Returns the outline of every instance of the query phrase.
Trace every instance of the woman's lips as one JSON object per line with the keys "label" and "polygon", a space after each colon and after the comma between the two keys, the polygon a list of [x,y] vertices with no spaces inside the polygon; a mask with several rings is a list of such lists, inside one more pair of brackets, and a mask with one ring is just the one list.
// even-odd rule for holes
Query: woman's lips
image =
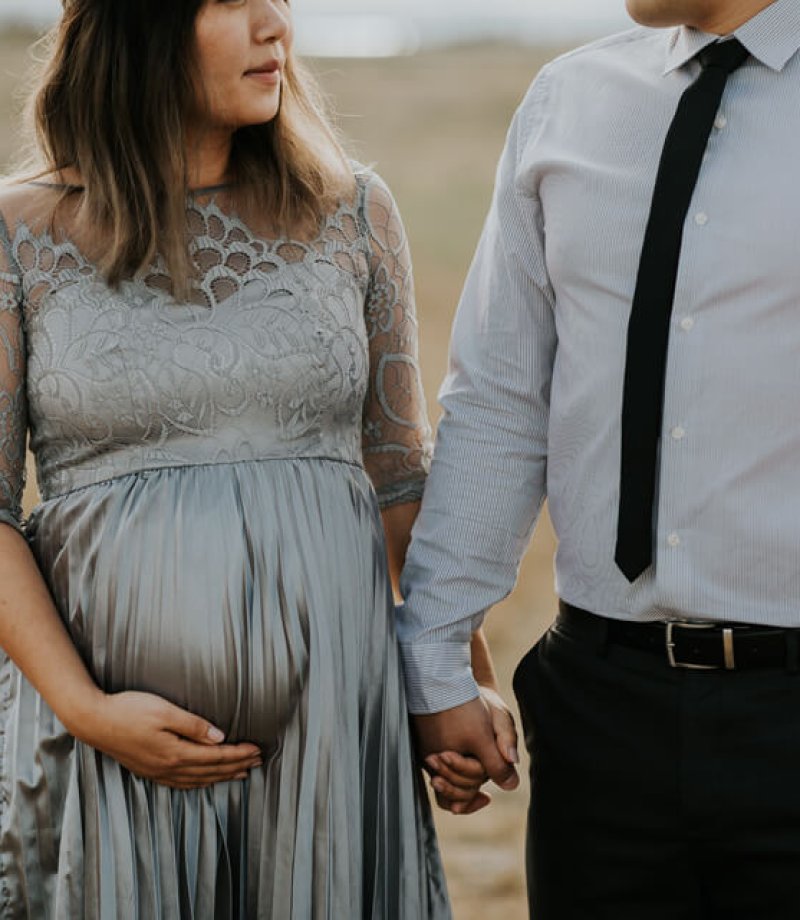
{"label": "woman's lips", "polygon": [[253,79],[265,85],[277,85],[281,80],[281,67],[280,62],[276,60],[267,63],[259,67],[248,70],[244,76]]}

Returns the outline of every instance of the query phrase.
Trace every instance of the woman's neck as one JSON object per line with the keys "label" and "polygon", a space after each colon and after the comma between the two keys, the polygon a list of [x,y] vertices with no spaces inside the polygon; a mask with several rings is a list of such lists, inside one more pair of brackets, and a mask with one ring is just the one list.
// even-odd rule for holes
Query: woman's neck
{"label": "woman's neck", "polygon": [[232,132],[222,129],[211,131],[188,133],[186,141],[188,177],[189,189],[207,188],[225,184],[230,178],[229,171],[232,141]]}

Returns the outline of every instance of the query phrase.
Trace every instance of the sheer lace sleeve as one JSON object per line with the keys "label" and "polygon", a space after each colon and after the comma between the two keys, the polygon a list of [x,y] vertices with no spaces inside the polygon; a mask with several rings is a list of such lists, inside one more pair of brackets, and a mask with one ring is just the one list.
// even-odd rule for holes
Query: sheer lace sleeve
{"label": "sheer lace sleeve", "polygon": [[370,348],[370,382],[363,420],[363,452],[365,465],[376,489],[381,507],[420,500],[430,463],[431,439],[420,375],[418,357],[418,333],[409,247],[401,217],[390,191],[377,176],[368,173],[363,179],[363,213],[371,248],[370,280],[365,311]]}
{"label": "sheer lace sleeve", "polygon": [[0,521],[22,531],[22,510],[21,505],[25,474],[25,456],[27,429],[27,417],[25,391],[25,351],[21,298],[21,279],[14,265],[7,225],[0,213]]}

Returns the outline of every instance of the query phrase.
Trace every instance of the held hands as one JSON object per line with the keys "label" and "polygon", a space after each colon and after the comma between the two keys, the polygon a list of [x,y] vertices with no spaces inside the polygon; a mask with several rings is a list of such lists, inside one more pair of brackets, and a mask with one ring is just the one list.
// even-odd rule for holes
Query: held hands
{"label": "held hands", "polygon": [[92,712],[83,718],[78,730],[70,729],[77,738],[111,757],[136,775],[176,789],[201,788],[215,783],[245,778],[251,769],[262,764],[260,748],[251,743],[223,744],[224,734],[207,721],[184,710],[155,695],[137,692],[123,692],[109,695],[102,694]]}
{"label": "held hands", "polygon": [[480,697],[464,705],[433,715],[418,716],[414,718],[419,750],[427,770],[432,776],[432,784],[439,806],[455,814],[471,814],[490,804],[491,796],[480,788],[490,778],[503,789],[509,791],[517,787],[520,781],[514,765],[519,762],[517,733],[512,715],[499,694],[492,687],[480,687]]}

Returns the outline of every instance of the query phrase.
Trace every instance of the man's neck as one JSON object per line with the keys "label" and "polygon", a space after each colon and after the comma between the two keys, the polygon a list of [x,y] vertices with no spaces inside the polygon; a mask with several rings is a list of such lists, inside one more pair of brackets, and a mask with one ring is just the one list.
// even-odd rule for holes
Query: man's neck
{"label": "man's neck", "polygon": [[695,22],[689,22],[685,24],[709,34],[729,35],[776,1],[774,0],[731,0],[727,2],[717,4],[718,8],[710,11],[707,17]]}

